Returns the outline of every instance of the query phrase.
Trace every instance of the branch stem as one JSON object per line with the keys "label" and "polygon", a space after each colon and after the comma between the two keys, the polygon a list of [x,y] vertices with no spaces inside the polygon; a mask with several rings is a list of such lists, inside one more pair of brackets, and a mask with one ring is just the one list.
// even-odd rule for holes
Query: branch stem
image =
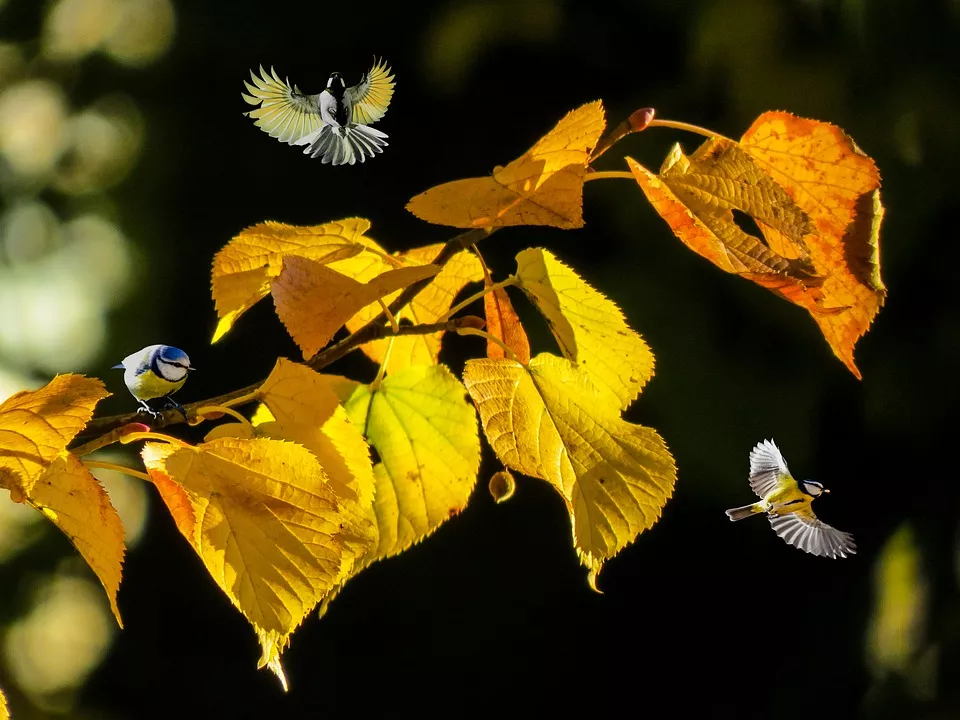
{"label": "branch stem", "polygon": [[520,280],[515,276],[510,276],[502,281],[486,286],[481,290],[467,298],[450,309],[444,316],[440,318],[440,321],[446,321],[472,303],[482,298],[487,294],[501,288],[518,284]]}
{"label": "branch stem", "polygon": [[148,474],[142,472],[128,467],[104,461],[88,460],[84,460],[83,463],[87,468],[111,470],[120,473],[143,480],[147,482],[152,482]]}

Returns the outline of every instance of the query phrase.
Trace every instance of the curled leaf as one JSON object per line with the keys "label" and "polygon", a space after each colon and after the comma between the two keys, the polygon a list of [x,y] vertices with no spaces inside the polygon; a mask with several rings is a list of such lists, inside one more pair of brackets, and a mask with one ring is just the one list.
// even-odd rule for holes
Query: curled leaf
{"label": "curled leaf", "polygon": [[506,166],[496,168],[491,176],[453,181],[432,188],[410,200],[406,208],[420,219],[433,223],[463,228],[488,228],[518,225],[546,225],[563,228],[582,228],[582,189],[591,151],[596,144],[605,126],[603,106],[599,100],[569,112],[554,128],[523,155]]}
{"label": "curled leaf", "polygon": [[[508,294],[504,288],[497,288],[483,296],[484,300],[487,332],[500,340],[511,349],[519,360],[524,363],[529,362],[530,358],[530,348],[528,338],[520,320],[513,307]],[[487,357],[494,358],[501,358],[506,357],[503,348],[497,343],[487,340]]]}

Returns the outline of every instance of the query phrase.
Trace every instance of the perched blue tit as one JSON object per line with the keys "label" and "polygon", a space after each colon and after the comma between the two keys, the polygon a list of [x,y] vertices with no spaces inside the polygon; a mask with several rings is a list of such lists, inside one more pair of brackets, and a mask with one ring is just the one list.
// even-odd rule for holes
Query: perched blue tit
{"label": "perched blue tit", "polygon": [[384,117],[394,92],[394,77],[386,63],[375,59],[373,66],[357,85],[347,88],[340,73],[332,72],[324,90],[317,95],[306,95],[288,81],[283,82],[272,68],[268,74],[261,65],[259,77],[251,71],[252,84],[244,82],[249,94],[242,93],[242,97],[249,105],[261,105],[258,109],[243,113],[255,119],[255,125],[274,138],[291,145],[306,146],[304,153],[314,158],[321,157],[323,163],[336,165],[361,163],[379,153],[388,145],[386,133],[369,126]]}
{"label": "perched blue tit", "polygon": [[184,385],[188,373],[194,370],[186,353],[175,347],[164,345],[150,345],[126,357],[120,364],[113,366],[114,369],[124,369],[124,381],[127,388],[142,406],[142,410],[153,416],[159,414],[147,405],[147,400],[158,398],[165,398],[186,417],[185,409],[169,396]]}
{"label": "perched blue tit", "polygon": [[855,554],[856,548],[852,535],[838,530],[820,521],[812,511],[812,501],[822,494],[830,492],[821,483],[810,480],[796,481],[791,474],[781,453],[772,440],[766,440],[756,445],[750,455],[750,487],[760,497],[760,501],[746,506],[725,510],[731,521],[738,521],[756,514],[766,513],[775,532],[789,544],[815,555],[835,558]]}

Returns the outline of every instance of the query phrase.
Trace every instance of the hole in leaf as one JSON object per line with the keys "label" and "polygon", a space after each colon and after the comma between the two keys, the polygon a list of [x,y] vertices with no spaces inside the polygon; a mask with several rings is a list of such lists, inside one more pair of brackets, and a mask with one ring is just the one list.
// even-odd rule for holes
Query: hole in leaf
{"label": "hole in leaf", "polygon": [[732,210],[733,221],[743,232],[753,237],[765,246],[769,247],[764,236],[753,218],[747,214],[737,209]]}

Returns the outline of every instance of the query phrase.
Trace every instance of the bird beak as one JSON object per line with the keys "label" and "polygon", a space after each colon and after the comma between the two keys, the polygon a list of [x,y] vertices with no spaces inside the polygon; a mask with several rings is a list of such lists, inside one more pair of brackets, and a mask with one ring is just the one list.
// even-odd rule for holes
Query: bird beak
{"label": "bird beak", "polygon": [[825,494],[829,494],[830,492],[830,490],[826,488],[825,487],[823,491]]}
{"label": "bird beak", "polygon": [[192,372],[192,371],[196,370],[196,368],[192,366],[186,368],[188,372]]}
{"label": "bird beak", "polygon": [[111,369],[125,369],[123,364],[118,364],[113,366],[112,365]]}

